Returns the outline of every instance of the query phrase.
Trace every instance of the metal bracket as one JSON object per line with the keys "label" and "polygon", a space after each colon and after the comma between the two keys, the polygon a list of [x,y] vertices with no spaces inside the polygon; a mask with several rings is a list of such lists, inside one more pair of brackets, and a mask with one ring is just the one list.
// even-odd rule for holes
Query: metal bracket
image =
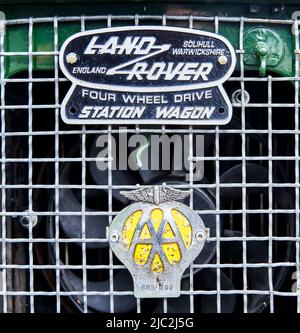
{"label": "metal bracket", "polygon": [[244,38],[244,50],[245,48],[244,63],[247,65],[252,65],[259,66],[259,72],[260,76],[265,76],[266,74],[267,67],[276,67],[280,62],[284,55],[285,50],[283,41],[278,34],[271,30],[263,28],[256,28],[247,32]]}

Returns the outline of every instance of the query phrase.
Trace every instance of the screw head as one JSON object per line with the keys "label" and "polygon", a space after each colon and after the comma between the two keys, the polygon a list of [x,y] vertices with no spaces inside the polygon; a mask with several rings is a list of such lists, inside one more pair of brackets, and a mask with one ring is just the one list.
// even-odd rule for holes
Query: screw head
{"label": "screw head", "polygon": [[219,57],[218,60],[218,61],[220,65],[224,65],[227,64],[228,60],[226,56],[223,55]]}
{"label": "screw head", "polygon": [[248,104],[250,100],[250,95],[244,88],[243,93],[241,89],[238,89],[234,91],[231,98],[233,103],[236,103],[241,104],[242,102],[242,98],[244,94],[244,104]]}
{"label": "screw head", "polygon": [[33,229],[37,224],[38,222],[38,217],[37,215],[33,215],[29,216],[30,215],[25,215],[20,218],[20,222],[22,226],[29,229],[30,225],[32,226]]}
{"label": "screw head", "polygon": [[77,62],[79,58],[76,53],[70,53],[66,56],[66,60],[68,64],[73,64]]}
{"label": "screw head", "polygon": [[203,240],[205,236],[205,232],[203,231],[198,231],[195,236],[197,240],[202,241]]}
{"label": "screw head", "polygon": [[110,241],[114,243],[116,243],[119,239],[119,235],[116,233],[111,233],[110,237]]}

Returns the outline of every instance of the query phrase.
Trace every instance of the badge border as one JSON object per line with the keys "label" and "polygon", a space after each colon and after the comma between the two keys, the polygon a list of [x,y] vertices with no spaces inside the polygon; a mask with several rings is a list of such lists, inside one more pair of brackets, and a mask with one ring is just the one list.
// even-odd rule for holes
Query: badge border
{"label": "badge border", "polygon": [[66,106],[77,84],[73,83],[65,97],[61,105],[61,117],[64,122],[68,124],[80,125],[81,124],[116,125],[134,125],[138,124],[145,125],[202,125],[224,125],[230,122],[232,115],[232,105],[226,92],[222,84],[215,87],[218,87],[225,102],[228,108],[228,117],[225,119],[215,119],[211,120],[207,119],[203,120],[187,119],[93,119],[71,118],[66,117]]}
{"label": "badge border", "polygon": [[[108,28],[103,28],[90,30],[74,34],[65,40],[60,50],[59,57],[59,64],[63,73],[72,84],[68,92],[65,96],[61,105],[61,117],[64,122],[68,124],[79,125],[95,124],[100,125],[136,125],[137,123],[141,125],[203,125],[224,125],[229,123],[232,117],[232,105],[228,96],[222,84],[230,78],[235,68],[237,60],[236,54],[234,48],[226,38],[218,34],[210,32],[188,28],[183,28],[168,26],[169,27],[159,26],[127,26]],[[92,35],[98,33],[103,33],[125,31],[132,31],[134,30],[150,30],[148,31],[160,30],[174,32],[174,31],[216,38],[222,41],[228,48],[232,57],[231,65],[225,75],[219,80],[208,83],[198,83],[176,87],[177,86],[167,87],[146,88],[138,87],[127,87],[128,89],[119,86],[111,85],[105,85],[93,83],[88,83],[85,81],[79,80],[70,75],[64,64],[64,59],[66,46],[74,39],[83,36]],[[66,115],[66,106],[76,86],[84,88],[95,89],[116,92],[138,93],[177,92],[181,92],[199,89],[205,89],[215,87],[219,89],[221,94],[228,109],[228,115],[226,119],[201,120],[183,119],[90,119],[68,118]]]}
{"label": "badge border", "polygon": [[[180,212],[184,212],[188,220],[192,227],[192,242],[190,248],[185,249],[185,254],[177,265],[173,266],[167,262],[164,271],[158,275],[156,275],[146,268],[150,266],[149,260],[144,266],[140,266],[134,263],[132,255],[134,250],[132,246],[126,251],[121,239],[122,229],[126,220],[124,217],[128,217],[135,211],[141,209],[141,203],[145,205],[143,210],[143,214],[147,213],[156,208],[162,209],[161,205],[147,202],[135,202],[130,204],[120,211],[114,218],[109,227],[108,233],[109,245],[113,252],[131,274],[133,280],[134,296],[138,298],[160,298],[162,297],[173,298],[181,296],[180,285],[184,272],[194,261],[201,253],[209,236],[206,233],[206,227],[200,215],[193,210],[189,206],[177,201],[170,201],[162,204],[163,208],[176,209],[180,210]],[[163,291],[158,289],[147,291],[141,291],[141,283],[136,280],[137,274],[141,277],[144,277],[143,281],[147,282],[152,280],[159,275],[161,281],[172,281],[176,289]],[[116,242],[112,242],[111,237],[112,234],[116,234],[120,236]],[[199,231],[203,233],[202,239],[196,239],[196,235]],[[171,275],[173,279],[166,280]],[[174,270],[179,274],[174,275]],[[175,243],[179,243],[177,239]]]}
{"label": "badge border", "polygon": [[[154,93],[158,91],[161,92],[175,92],[184,91],[214,87],[218,86],[226,81],[231,75],[236,65],[236,55],[233,47],[225,37],[217,34],[205,31],[188,28],[169,27],[159,26],[127,26],[125,27],[120,27],[97,29],[77,33],[66,39],[61,48],[59,56],[59,64],[63,73],[71,82],[83,87],[95,89],[99,89],[122,92],[131,92]],[[187,85],[167,87],[162,87],[158,86],[154,88],[152,87],[139,87],[125,86],[121,87],[117,85],[91,83],[74,78],[67,70],[64,63],[65,49],[72,40],[78,37],[104,33],[124,31],[133,31],[136,30],[151,30],[149,31],[158,30],[181,32],[203,36],[207,36],[219,39],[228,47],[232,57],[231,65],[225,75],[221,79],[207,83],[200,82]]]}

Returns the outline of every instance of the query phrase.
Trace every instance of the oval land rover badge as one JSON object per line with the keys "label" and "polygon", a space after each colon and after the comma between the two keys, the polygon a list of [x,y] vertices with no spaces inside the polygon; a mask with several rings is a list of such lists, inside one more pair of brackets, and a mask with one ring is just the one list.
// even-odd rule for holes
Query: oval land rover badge
{"label": "oval land rover badge", "polygon": [[129,27],[108,28],[77,33],[66,40],[60,52],[60,66],[66,77],[73,83],[63,102],[61,110],[63,119],[66,123],[81,124],[189,124],[196,125],[211,124],[225,124],[230,121],[232,113],[232,106],[222,85],[230,76],[235,68],[236,58],[233,48],[225,38],[216,34],[198,30],[173,27],[149,26],[135,26]]}

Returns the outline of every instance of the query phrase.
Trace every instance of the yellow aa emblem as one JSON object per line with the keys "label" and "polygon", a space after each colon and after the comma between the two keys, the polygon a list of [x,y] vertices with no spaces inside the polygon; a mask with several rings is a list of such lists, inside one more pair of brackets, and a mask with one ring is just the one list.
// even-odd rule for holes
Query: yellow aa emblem
{"label": "yellow aa emblem", "polygon": [[[145,221],[140,228],[137,228],[141,219],[143,214],[143,210],[137,210],[130,215],[125,222],[122,232],[122,240],[126,251],[131,247],[133,237],[136,231],[139,233],[138,239],[136,244],[134,244],[133,260],[138,265],[145,265],[148,261],[151,252],[153,248],[153,242],[156,242],[161,245],[165,257],[171,265],[177,265],[181,260],[182,256],[180,248],[175,236],[174,228],[178,229],[183,243],[186,249],[190,247],[192,240],[192,227],[185,215],[181,213],[178,209],[171,209],[172,220],[164,220],[164,213],[162,209],[158,208],[155,208],[150,211],[150,216],[144,216]],[[164,270],[164,261],[160,254],[157,251],[153,256],[151,264],[151,272],[159,274]]]}
{"label": "yellow aa emblem", "polygon": [[110,226],[110,245],[114,253],[126,266],[130,271],[134,279],[135,293],[136,297],[177,297],[180,293],[180,282],[183,272],[202,250],[207,234],[202,219],[192,210],[188,206],[172,200],[184,198],[187,194],[169,187],[149,187],[123,193],[132,200],[141,200],[128,206],[117,215]]}

